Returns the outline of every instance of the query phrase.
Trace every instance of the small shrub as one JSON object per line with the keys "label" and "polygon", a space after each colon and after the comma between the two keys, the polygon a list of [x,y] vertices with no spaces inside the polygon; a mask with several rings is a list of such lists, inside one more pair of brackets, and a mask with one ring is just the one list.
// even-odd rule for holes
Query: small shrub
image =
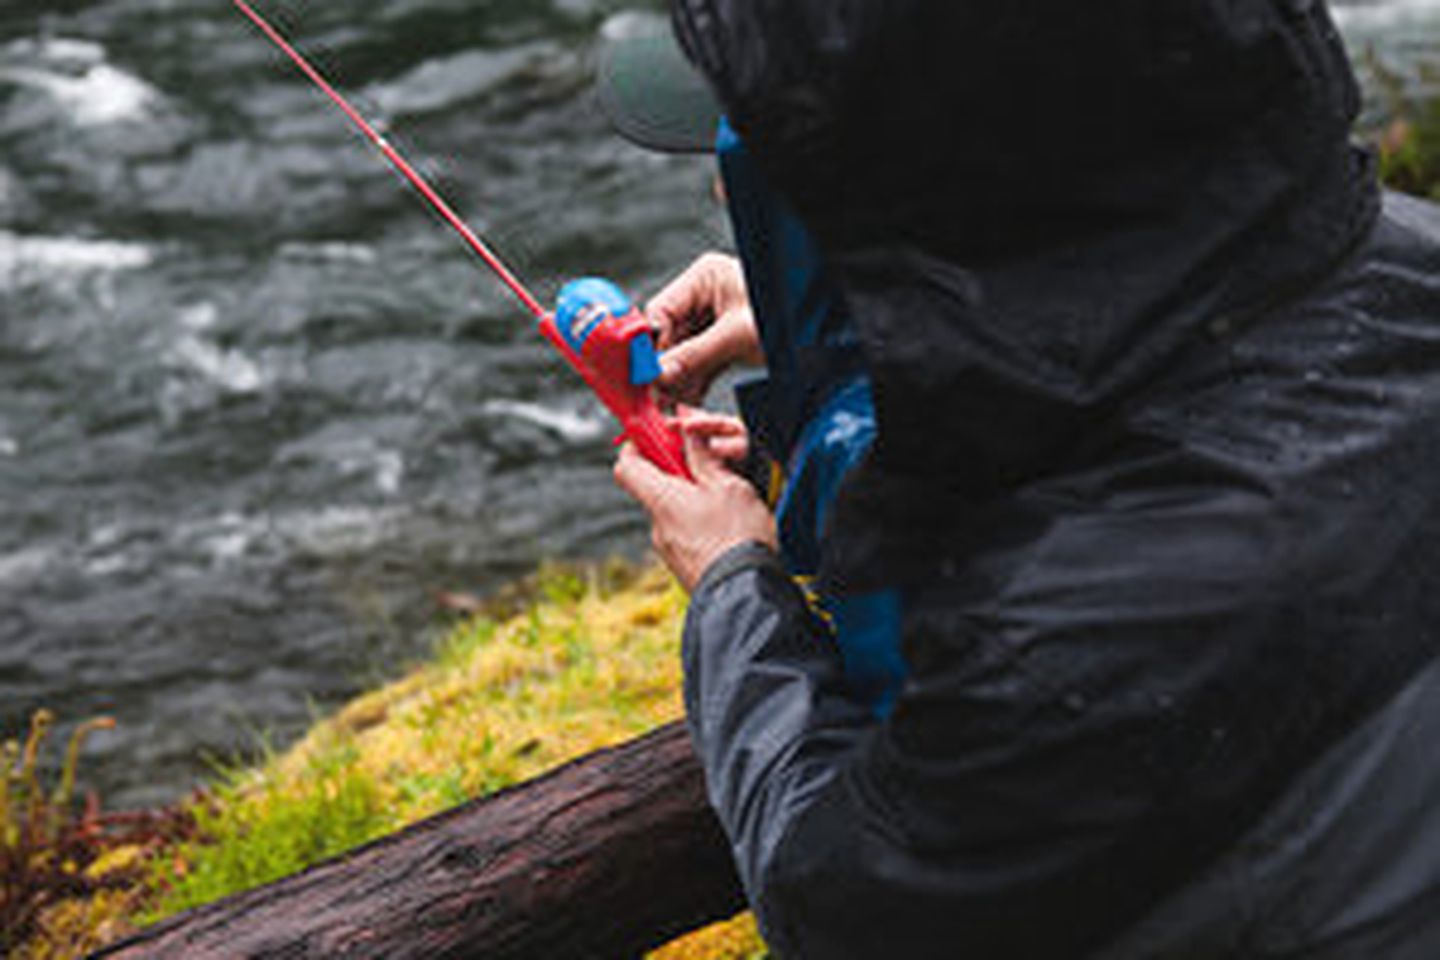
{"label": "small shrub", "polygon": [[[1383,128],[1373,135],[1378,154],[1381,180],[1394,189],[1440,201],[1440,96],[1433,92],[1440,88],[1440,66],[1422,66],[1417,69],[1418,77],[1408,78],[1388,67],[1372,55],[1367,62],[1388,118]],[[1416,94],[1416,90],[1431,92]]]}
{"label": "small shrub", "polygon": [[92,794],[82,807],[75,802],[76,771],[84,741],[92,731],[114,727],[110,718],[99,718],[80,725],[71,736],[56,787],[49,792],[42,783],[39,754],[55,720],[50,711],[36,711],[25,742],[7,741],[0,750],[0,956],[37,958],[79,956],[105,940],[131,908],[148,854],[163,844],[177,842],[190,828],[185,816],[171,812],[101,815],[98,799]]}

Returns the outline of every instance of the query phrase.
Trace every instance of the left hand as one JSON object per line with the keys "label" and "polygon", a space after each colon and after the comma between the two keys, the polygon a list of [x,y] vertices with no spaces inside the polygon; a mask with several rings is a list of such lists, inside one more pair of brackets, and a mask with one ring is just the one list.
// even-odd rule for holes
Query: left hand
{"label": "left hand", "polygon": [[701,256],[650,301],[645,313],[657,330],[662,373],[658,384],[663,392],[683,403],[700,403],[715,378],[734,364],[761,365],[764,360],[761,341],[738,258],[711,252]]}
{"label": "left hand", "polygon": [[622,448],[613,472],[617,484],[637,500],[651,516],[653,547],[687,591],[691,591],[711,564],[731,548],[754,540],[776,549],[778,539],[774,517],[749,482],[731,470],[728,464],[744,457],[749,442],[742,424],[733,418],[681,408],[679,422],[694,483],[662,472],[628,443]]}

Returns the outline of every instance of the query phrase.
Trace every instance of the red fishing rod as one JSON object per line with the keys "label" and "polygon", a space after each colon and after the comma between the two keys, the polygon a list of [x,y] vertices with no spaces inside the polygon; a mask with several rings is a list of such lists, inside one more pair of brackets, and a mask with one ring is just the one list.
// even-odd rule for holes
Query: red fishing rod
{"label": "red fishing rod", "polygon": [[623,425],[622,439],[631,439],[642,454],[668,473],[689,478],[681,434],[659,409],[653,390],[660,371],[650,325],[619,288],[608,280],[592,277],[570,282],[561,290],[555,314],[548,313],[518,278],[400,153],[246,0],[234,0],[235,5],[337,106],[479,258],[523,304],[536,319],[540,330]]}

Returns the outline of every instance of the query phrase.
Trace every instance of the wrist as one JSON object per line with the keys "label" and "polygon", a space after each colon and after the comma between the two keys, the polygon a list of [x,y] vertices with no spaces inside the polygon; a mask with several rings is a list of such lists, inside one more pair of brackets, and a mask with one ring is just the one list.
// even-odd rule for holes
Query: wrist
{"label": "wrist", "polygon": [[711,561],[700,574],[691,593],[696,594],[712,589],[731,577],[748,570],[763,568],[771,568],[784,575],[783,566],[778,555],[773,547],[758,539],[751,539],[728,548]]}

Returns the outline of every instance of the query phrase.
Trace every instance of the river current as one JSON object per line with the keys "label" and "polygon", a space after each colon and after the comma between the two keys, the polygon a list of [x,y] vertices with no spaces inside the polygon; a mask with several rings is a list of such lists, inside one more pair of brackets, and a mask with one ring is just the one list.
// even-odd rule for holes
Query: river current
{"label": "river current", "polygon": [[[118,718],[118,730],[95,737],[85,767],[111,807],[168,802],[205,775],[207,760],[290,738],[337,701],[417,660],[445,616],[435,599],[441,590],[483,594],[546,559],[641,553],[643,520],[609,481],[611,425],[534,331],[525,312],[226,0],[8,0],[0,17],[0,736],[16,735],[39,705],[71,722],[102,713]],[[597,0],[379,0],[367,4],[273,0],[261,6],[371,116],[545,300],[573,275],[601,274],[643,294],[702,250],[728,243],[723,217],[710,198],[708,160],[647,155],[608,133],[589,89],[598,34],[662,6]],[[1401,67],[1440,51],[1440,0],[1359,0],[1336,8],[1351,43]]]}

